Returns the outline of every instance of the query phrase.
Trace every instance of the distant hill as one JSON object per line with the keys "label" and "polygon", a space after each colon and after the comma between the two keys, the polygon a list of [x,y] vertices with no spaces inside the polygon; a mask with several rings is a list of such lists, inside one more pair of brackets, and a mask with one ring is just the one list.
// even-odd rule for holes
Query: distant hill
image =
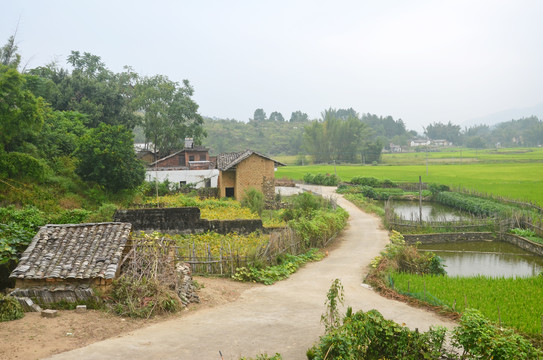
{"label": "distant hill", "polygon": [[527,118],[531,116],[536,116],[540,119],[543,119],[543,102],[542,102],[534,106],[525,108],[518,108],[510,109],[491,114],[483,117],[476,118],[468,120],[462,123],[462,127],[470,127],[476,125],[487,125],[491,126],[502,122],[506,122],[515,119]]}

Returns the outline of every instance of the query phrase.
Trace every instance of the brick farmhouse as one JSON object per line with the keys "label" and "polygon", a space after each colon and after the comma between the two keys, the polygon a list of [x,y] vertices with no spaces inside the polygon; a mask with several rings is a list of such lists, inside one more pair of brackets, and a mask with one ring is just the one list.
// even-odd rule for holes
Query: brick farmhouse
{"label": "brick farmhouse", "polygon": [[217,167],[219,171],[218,185],[220,197],[232,197],[238,200],[242,199],[245,191],[251,188],[262,191],[266,199],[273,199],[275,192],[275,185],[274,174],[276,166],[284,166],[284,164],[272,159],[267,156],[252,150],[246,150],[241,152],[227,153],[217,155]]}

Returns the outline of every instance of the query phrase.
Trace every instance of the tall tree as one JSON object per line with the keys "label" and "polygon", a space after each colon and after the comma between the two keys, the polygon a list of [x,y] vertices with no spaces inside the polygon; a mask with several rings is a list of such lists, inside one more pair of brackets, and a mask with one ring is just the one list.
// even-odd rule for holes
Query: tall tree
{"label": "tall tree", "polygon": [[0,145],[7,150],[12,150],[16,144],[17,140],[22,141],[31,134],[39,131],[43,123],[46,106],[42,98],[37,98],[28,90],[24,90],[25,77],[14,68],[0,64]]}
{"label": "tall tree", "polygon": [[257,108],[259,109],[256,109],[253,116],[253,120],[257,122],[262,122],[267,120],[267,118],[266,114],[262,108]]}
{"label": "tall tree", "polygon": [[361,161],[365,154],[371,154],[372,161],[378,161],[382,148],[382,142],[374,137],[370,128],[354,116],[350,116],[345,119],[337,116],[337,110],[329,109],[322,113],[322,120],[313,122],[305,127],[304,140],[304,147],[308,154],[313,155],[316,162],[342,161],[351,162],[356,162],[359,158]]}
{"label": "tall tree", "polygon": [[145,171],[143,164],[137,159],[133,145],[133,134],[123,126],[113,126],[101,123],[97,128],[89,130],[80,140],[79,145],[74,154],[79,160],[76,171],[85,181],[95,182],[107,189],[113,191],[119,191],[125,189],[134,189],[144,181]]}
{"label": "tall tree", "polygon": [[133,90],[139,76],[129,68],[120,73],[115,73],[106,68],[100,57],[86,52],[72,51],[67,60],[73,68],[71,72],[61,68],[55,63],[30,70],[30,74],[40,77],[32,81],[33,91],[36,91],[48,101],[55,110],[66,111],[75,111],[88,114],[86,126],[91,127],[96,127],[101,123],[116,125],[123,125],[130,129],[136,125],[138,119],[132,108]]}
{"label": "tall tree", "polygon": [[17,53],[18,47],[15,41],[15,34],[9,37],[7,42],[4,46],[0,48],[0,64],[11,67],[17,69],[19,65],[21,60],[21,56]]}
{"label": "tall tree", "polygon": [[275,111],[271,113],[269,119],[271,121],[277,121],[284,122],[285,120],[283,116],[280,112]]}
{"label": "tall tree", "polygon": [[192,137],[197,145],[207,135],[203,127],[203,119],[198,112],[198,105],[192,100],[193,90],[188,81],[184,79],[182,87],[179,83],[170,80],[165,76],[157,75],[152,77],[145,77],[138,83],[135,90],[136,94],[135,106],[143,112],[143,124],[144,132],[148,142],[154,143],[155,147],[162,154],[166,154],[183,147],[185,137]]}
{"label": "tall tree", "polygon": [[308,122],[309,120],[309,119],[307,114],[300,111],[299,111],[292,112],[289,122]]}
{"label": "tall tree", "polygon": [[424,128],[424,134],[429,138],[433,140],[444,139],[454,144],[458,144],[460,141],[460,132],[461,126],[452,124],[450,121],[446,124],[435,122]]}

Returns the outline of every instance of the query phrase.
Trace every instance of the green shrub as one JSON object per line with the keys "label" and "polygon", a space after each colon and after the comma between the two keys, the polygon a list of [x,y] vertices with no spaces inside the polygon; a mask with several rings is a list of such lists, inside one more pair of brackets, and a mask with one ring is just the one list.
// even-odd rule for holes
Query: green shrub
{"label": "green shrub", "polygon": [[439,192],[446,191],[450,191],[450,190],[449,186],[431,183],[429,184],[428,185],[428,190],[434,195],[438,194]]}
{"label": "green shrub", "polygon": [[236,273],[231,277],[235,280],[249,282],[255,282],[262,283],[266,285],[271,285],[278,281],[288,278],[293,273],[301,266],[306,263],[312,261],[320,260],[323,258],[323,254],[318,251],[318,249],[311,249],[307,252],[299,255],[284,254],[279,265],[260,268],[251,266],[247,267],[243,267],[236,269]]}
{"label": "green shrub", "polygon": [[50,223],[59,224],[78,224],[87,222],[90,215],[91,211],[86,210],[82,209],[72,209],[68,210],[65,210],[53,215],[50,219]]}
{"label": "green shrub", "polygon": [[366,197],[372,199],[379,199],[379,195],[376,190],[372,187],[367,185],[362,185],[360,188],[360,192]]}
{"label": "green shrub", "polygon": [[249,208],[253,212],[261,216],[264,209],[264,198],[263,193],[253,188],[249,188],[251,189],[245,190],[243,198],[241,202],[241,206]]}
{"label": "green shrub", "polygon": [[359,311],[355,313],[349,308],[346,315],[343,319],[341,326],[330,328],[328,332],[319,338],[319,343],[307,351],[308,360],[342,359],[436,359],[445,354],[443,347],[446,333],[446,329],[442,327],[435,327],[424,333],[413,331],[390,320],[386,320],[377,310],[371,310],[367,312]]}
{"label": "green shrub", "polygon": [[31,231],[37,231],[39,227],[45,225],[48,221],[46,214],[37,208],[33,206],[28,206],[24,208],[20,209],[15,208],[15,207],[11,205],[7,207],[0,207],[0,222],[5,224],[13,222],[23,229]]}
{"label": "green shrub", "polygon": [[361,185],[365,186],[374,187],[378,185],[379,184],[379,180],[377,178],[371,177],[355,177],[351,179],[351,183],[355,185]]}
{"label": "green shrub", "polygon": [[102,222],[111,222],[118,207],[114,204],[108,203],[105,204],[101,205],[99,209],[88,216],[88,221],[91,222],[95,223]]}
{"label": "green shrub", "polygon": [[24,310],[23,308],[16,299],[10,296],[7,296],[0,294],[0,322],[15,320],[19,319],[24,317]]}
{"label": "green shrub", "polygon": [[304,182],[310,184],[320,185],[327,186],[337,186],[341,181],[341,180],[337,175],[333,174],[332,175],[319,173],[314,175],[309,173],[306,173],[303,178]]}
{"label": "green shrub", "polygon": [[539,359],[543,356],[543,352],[537,349],[527,340],[510,329],[506,329],[498,328],[490,323],[488,319],[484,318],[478,310],[472,309],[467,309],[462,316],[460,320],[460,326],[453,331],[453,343],[457,346],[463,347],[464,353],[468,358],[481,359],[509,360],[510,359]]}
{"label": "green shrub", "polygon": [[174,194],[179,192],[180,188],[180,184],[170,182],[169,179],[166,179],[162,182],[154,180],[150,182],[146,181],[140,186],[140,190],[142,191],[145,196],[151,197],[156,196],[158,189],[158,196],[162,196]]}
{"label": "green shrub", "polygon": [[514,229],[510,229],[510,233],[523,237],[531,237],[536,236],[536,233],[533,231],[529,229],[525,229],[515,228]]}
{"label": "green shrub", "polygon": [[343,208],[338,208],[332,211],[319,210],[312,212],[310,216],[306,217],[301,216],[294,218],[288,222],[289,227],[293,229],[298,236],[302,239],[307,246],[322,246],[323,242],[329,239],[343,228],[346,224],[349,215]]}
{"label": "green shrub", "polygon": [[388,179],[383,179],[385,180],[380,181],[379,185],[384,188],[393,188],[397,187],[396,183]]}
{"label": "green shrub", "polygon": [[18,261],[19,256],[30,243],[35,235],[35,231],[29,230],[14,222],[11,222],[7,224],[0,224],[0,264],[4,264],[13,261]]}
{"label": "green shrub", "polygon": [[29,179],[41,182],[51,175],[51,170],[43,160],[34,158],[30,154],[15,152],[4,153],[0,160],[0,176],[4,177],[20,179]]}

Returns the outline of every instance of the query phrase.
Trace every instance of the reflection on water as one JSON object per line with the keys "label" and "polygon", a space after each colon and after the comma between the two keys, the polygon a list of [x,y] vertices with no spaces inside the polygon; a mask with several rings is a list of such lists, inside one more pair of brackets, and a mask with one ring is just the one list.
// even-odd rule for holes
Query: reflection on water
{"label": "reflection on water", "polygon": [[474,242],[420,245],[418,249],[425,250],[431,250],[444,259],[448,276],[467,276],[482,275],[496,277],[523,277],[537,275],[543,270],[543,258],[532,254],[517,247],[511,244],[500,242]]}
{"label": "reflection on water", "polygon": [[[428,203],[426,202],[422,204],[422,215],[423,221],[456,221],[468,218],[466,214],[452,208],[436,203]],[[419,202],[396,201],[391,203],[395,213],[400,217],[404,219],[418,221],[419,219]]]}

